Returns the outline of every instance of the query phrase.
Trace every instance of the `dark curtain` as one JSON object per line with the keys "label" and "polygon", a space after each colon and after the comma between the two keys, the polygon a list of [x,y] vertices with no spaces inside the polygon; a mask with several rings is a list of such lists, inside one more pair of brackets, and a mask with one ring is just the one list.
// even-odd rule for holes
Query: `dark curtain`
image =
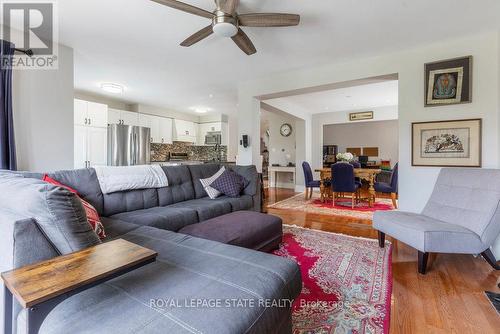
{"label": "dark curtain", "polygon": [[14,136],[13,115],[12,106],[12,70],[10,66],[6,66],[14,53],[14,45],[11,43],[0,39],[1,44],[0,47],[0,169],[17,170]]}

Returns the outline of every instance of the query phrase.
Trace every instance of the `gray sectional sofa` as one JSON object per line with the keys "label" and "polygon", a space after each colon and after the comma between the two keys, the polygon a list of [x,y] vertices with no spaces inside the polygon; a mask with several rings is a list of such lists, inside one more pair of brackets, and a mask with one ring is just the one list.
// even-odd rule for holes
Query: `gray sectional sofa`
{"label": "gray sectional sofa", "polygon": [[[288,301],[297,297],[301,290],[302,284],[299,266],[293,261],[268,254],[176,233],[182,227],[239,210],[260,211],[261,201],[259,176],[254,166],[230,166],[250,182],[240,198],[221,197],[214,200],[208,198],[198,179],[212,176],[221,166],[214,165],[163,167],[169,181],[169,187],[102,194],[94,169],[64,171],[48,174],[53,178],[75,189],[96,208],[102,217],[107,236],[103,243],[118,237],[157,251],[159,255],[155,262],[69,298],[54,309],[42,325],[39,333],[291,333],[291,309]],[[69,233],[58,239],[35,216],[48,214],[40,203],[63,190],[36,180],[41,174],[27,174],[11,177],[5,183],[0,175],[0,234],[2,239],[0,243],[0,272],[52,258],[70,251],[59,245],[86,244],[88,237],[81,231],[70,231],[74,227],[57,223],[56,233],[69,228]],[[253,306],[197,307],[184,307],[186,300],[253,300]],[[16,306],[13,320],[18,332],[23,332],[25,312]],[[163,301],[176,299],[179,307],[158,308],[150,303],[158,299]],[[280,306],[267,307],[261,302],[282,301]]]}

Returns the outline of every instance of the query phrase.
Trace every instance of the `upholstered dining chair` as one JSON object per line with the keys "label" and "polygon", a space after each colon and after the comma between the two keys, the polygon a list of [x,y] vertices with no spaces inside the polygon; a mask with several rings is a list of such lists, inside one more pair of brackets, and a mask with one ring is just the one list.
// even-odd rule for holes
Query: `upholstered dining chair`
{"label": "upholstered dining chair", "polygon": [[490,248],[500,234],[500,169],[443,168],[440,172],[429,200],[421,213],[416,213],[397,211],[375,211],[373,219],[373,227],[379,231],[379,247],[385,247],[385,233],[418,250],[418,272],[425,275],[429,253],[481,254],[494,269],[500,270],[500,266],[497,262]]}
{"label": "upholstered dining chair", "polygon": [[[358,161],[352,161],[350,162],[349,162],[355,169],[360,168],[362,167],[360,162]],[[359,184],[360,188],[362,186],[362,182],[360,178],[359,177],[355,177],[355,181]]]}
{"label": "upholstered dining chair", "polygon": [[312,196],[313,188],[319,188],[320,186],[320,181],[318,180],[314,180],[312,170],[309,163],[305,160],[302,164],[303,172],[304,172],[305,188],[305,198],[306,200],[311,198]]}
{"label": "upholstered dining chair", "polygon": [[390,181],[389,183],[383,182],[376,182],[374,185],[375,191],[378,192],[383,193],[390,194],[394,208],[398,209],[397,208],[398,185],[398,164],[397,162],[392,171]]}
{"label": "upholstered dining chair", "polygon": [[360,185],[355,181],[354,172],[354,168],[351,164],[343,162],[337,162],[331,166],[331,172],[332,178],[331,182],[332,192],[332,196],[333,200],[332,204],[334,207],[336,197],[344,194],[345,193],[350,193],[352,200],[352,208],[354,208],[355,201],[359,198],[359,191]]}

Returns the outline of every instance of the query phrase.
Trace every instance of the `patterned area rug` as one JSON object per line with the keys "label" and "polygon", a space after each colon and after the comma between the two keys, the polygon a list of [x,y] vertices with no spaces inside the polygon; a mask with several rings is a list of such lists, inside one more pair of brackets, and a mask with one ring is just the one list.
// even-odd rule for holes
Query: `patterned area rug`
{"label": "patterned area rug", "polygon": [[354,209],[351,208],[351,198],[345,198],[337,200],[333,207],[331,199],[323,203],[320,199],[320,195],[314,192],[311,199],[305,201],[304,194],[300,194],[268,206],[268,208],[291,210],[296,210],[311,213],[330,215],[344,216],[363,219],[373,219],[373,212],[383,210],[383,211],[394,210],[391,199],[377,199],[373,207],[369,207],[367,201],[362,201],[355,205]]}
{"label": "patterned area rug", "polygon": [[303,283],[302,293],[293,303],[293,334],[299,334],[345,334],[384,334],[389,333],[392,284],[391,258],[392,246],[387,240],[385,249],[379,248],[377,240],[360,238],[290,226],[284,226],[284,241],[279,250],[275,251],[276,255],[294,259],[301,268]]}

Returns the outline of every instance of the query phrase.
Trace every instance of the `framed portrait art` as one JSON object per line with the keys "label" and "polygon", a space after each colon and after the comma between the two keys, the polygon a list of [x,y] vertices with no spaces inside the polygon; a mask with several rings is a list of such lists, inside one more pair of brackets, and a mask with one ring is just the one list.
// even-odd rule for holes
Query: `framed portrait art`
{"label": "framed portrait art", "polygon": [[465,57],[440,61],[425,64],[425,107],[453,104],[468,103],[472,102],[472,55]]}
{"label": "framed portrait art", "polygon": [[467,119],[465,120],[459,120],[441,121],[412,123],[412,166],[429,166],[452,167],[481,167],[481,152],[482,146],[481,141],[482,135],[481,133],[482,119]]}

